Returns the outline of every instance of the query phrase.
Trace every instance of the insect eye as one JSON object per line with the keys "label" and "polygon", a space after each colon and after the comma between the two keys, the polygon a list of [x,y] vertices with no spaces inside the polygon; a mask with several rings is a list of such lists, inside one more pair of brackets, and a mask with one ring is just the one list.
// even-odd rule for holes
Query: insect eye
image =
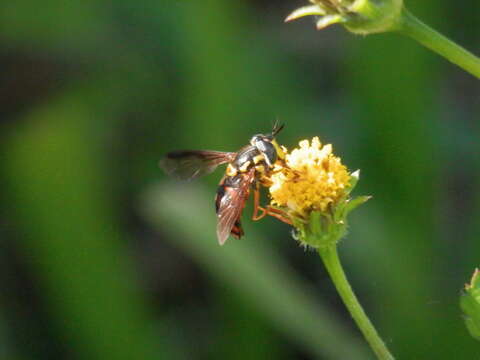
{"label": "insect eye", "polygon": [[251,138],[250,142],[252,146],[256,146],[257,143],[261,141],[263,136],[259,134],[256,135],[255,135]]}
{"label": "insect eye", "polygon": [[275,161],[276,161],[277,157],[276,149],[272,143],[264,138],[262,138],[255,144],[256,148],[264,155],[266,161],[269,166],[272,166]]}

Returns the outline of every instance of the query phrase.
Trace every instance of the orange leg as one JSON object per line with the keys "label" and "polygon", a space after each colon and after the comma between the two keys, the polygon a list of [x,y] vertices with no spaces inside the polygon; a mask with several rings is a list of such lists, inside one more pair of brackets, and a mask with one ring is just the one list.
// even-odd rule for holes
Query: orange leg
{"label": "orange leg", "polygon": [[268,208],[259,208],[264,212],[264,216],[267,215],[274,217],[283,222],[293,226],[293,224],[288,215],[285,211],[273,208],[269,206],[266,207]]}
{"label": "orange leg", "polygon": [[[265,208],[260,206],[259,201],[260,203],[260,193],[258,184],[254,191],[254,210],[252,218],[255,222],[263,218],[267,215],[269,215],[278,219],[281,221],[286,223],[290,225],[293,225],[292,221],[288,217],[287,213],[281,210],[273,208],[269,206]],[[259,211],[263,212],[259,215],[258,213]]]}
{"label": "orange leg", "polygon": [[[267,215],[267,213],[265,209],[259,205],[260,197],[260,193],[258,185],[257,185],[254,191],[254,210],[252,218],[255,221],[257,221],[261,219]],[[259,215],[258,216],[258,212],[259,210],[263,212]]]}

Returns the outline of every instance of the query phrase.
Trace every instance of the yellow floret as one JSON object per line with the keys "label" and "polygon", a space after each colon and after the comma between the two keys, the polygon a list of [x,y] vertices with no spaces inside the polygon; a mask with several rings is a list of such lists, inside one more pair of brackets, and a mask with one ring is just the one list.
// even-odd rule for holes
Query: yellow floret
{"label": "yellow floret", "polygon": [[276,206],[287,207],[295,213],[304,217],[312,211],[325,211],[330,204],[335,205],[340,198],[345,194],[345,189],[349,186],[350,176],[346,167],[341,163],[341,159],[332,155],[332,146],[329,144],[322,147],[318,137],[314,137],[310,144],[308,140],[304,140],[299,143],[300,148],[294,149],[291,153],[287,153],[285,160],[286,166],[272,175],[270,179],[272,184],[269,188],[272,200],[271,204]]}

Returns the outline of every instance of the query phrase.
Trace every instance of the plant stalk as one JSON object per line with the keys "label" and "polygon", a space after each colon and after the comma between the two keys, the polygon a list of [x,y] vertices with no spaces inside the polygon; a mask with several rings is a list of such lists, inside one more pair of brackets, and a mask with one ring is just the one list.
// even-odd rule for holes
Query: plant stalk
{"label": "plant stalk", "polygon": [[376,330],[365,313],[354,293],[346,277],[339,259],[336,244],[318,249],[318,252],[324,263],[336,288],[348,310],[373,350],[379,360],[393,360],[394,358],[390,353],[383,341],[378,334]]}
{"label": "plant stalk", "polygon": [[437,53],[476,77],[480,79],[480,58],[463,48],[428,26],[421,21],[408,11],[409,10],[403,9],[401,17],[397,26],[397,31],[412,38],[433,51]]}

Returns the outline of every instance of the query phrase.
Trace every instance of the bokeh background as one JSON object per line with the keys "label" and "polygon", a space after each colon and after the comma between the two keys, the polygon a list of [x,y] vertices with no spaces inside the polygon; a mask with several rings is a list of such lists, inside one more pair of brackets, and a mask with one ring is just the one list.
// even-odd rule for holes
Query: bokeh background
{"label": "bokeh background", "polygon": [[[458,305],[460,290],[480,261],[480,228],[479,85],[476,79],[410,40],[394,34],[357,37],[336,26],[317,33],[312,18],[284,25],[282,19],[303,1],[175,1],[143,0],[101,1],[22,0],[1,2],[0,9],[0,121],[1,131],[0,182],[0,355],[1,359],[369,359],[374,358],[345,310],[316,254],[298,247],[287,226],[270,218],[254,224],[245,217],[246,238],[217,246],[213,198],[222,170],[190,184],[168,180],[156,165],[165,152],[183,148],[234,151],[246,143],[252,134],[269,131],[275,118],[287,124],[278,141],[291,148],[302,138],[317,136],[331,144],[351,170],[361,168],[362,178],[355,193],[373,195],[373,199],[353,214],[350,233],[339,250],[354,289],[391,350],[400,359],[480,359],[480,344],[468,336]],[[406,1],[413,13],[478,54],[480,2],[476,1]]]}

